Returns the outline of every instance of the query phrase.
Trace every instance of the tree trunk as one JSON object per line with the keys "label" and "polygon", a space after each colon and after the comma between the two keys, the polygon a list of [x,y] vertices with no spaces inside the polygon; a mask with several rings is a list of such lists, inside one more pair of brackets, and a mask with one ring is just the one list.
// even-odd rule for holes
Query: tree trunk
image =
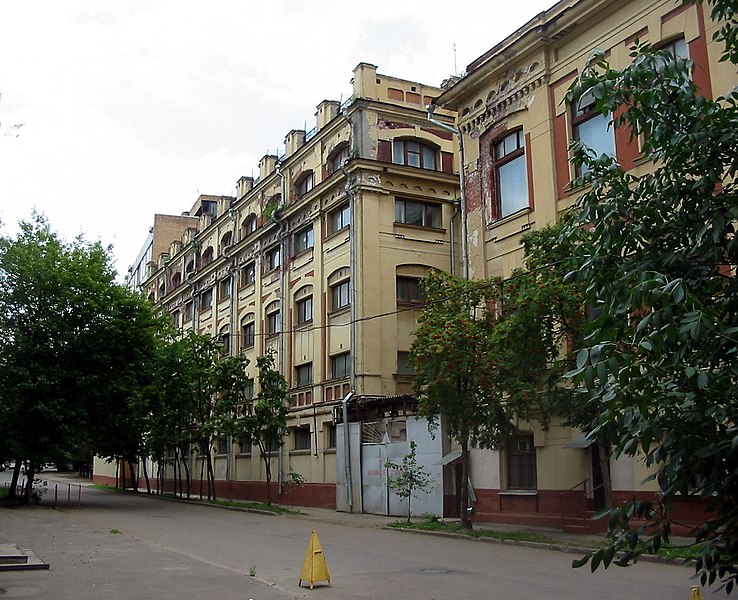
{"label": "tree trunk", "polygon": [[128,457],[127,460],[131,475],[132,488],[134,492],[138,492],[138,476],[137,469],[134,465],[133,459],[130,457]]}
{"label": "tree trunk", "polygon": [[206,455],[207,463],[208,487],[208,500],[216,500],[215,481],[214,470],[213,466],[212,455],[208,446],[208,450]]}
{"label": "tree trunk", "polygon": [[190,451],[187,447],[187,453],[182,452],[183,458],[183,463],[185,470],[186,490],[185,495],[188,500],[191,494],[192,484],[192,474],[190,466]]}
{"label": "tree trunk", "polygon": [[118,459],[117,463],[119,466],[119,470],[121,473],[121,489],[125,490],[127,486],[127,481],[125,464],[125,460],[121,458],[122,459]]}
{"label": "tree trunk", "polygon": [[600,449],[600,466],[603,482],[603,488],[605,499],[605,506],[608,510],[612,510],[614,506],[613,494],[611,477],[609,465],[609,449],[605,453],[603,446]]}
{"label": "tree trunk", "polygon": [[22,464],[20,459],[16,459],[12,477],[11,486],[8,495],[8,499],[14,500],[17,499],[17,490],[18,482],[20,478],[20,472]]}
{"label": "tree trunk", "polygon": [[461,440],[461,446],[462,454],[461,453],[462,466],[461,507],[460,505],[461,519],[460,523],[462,528],[470,530],[473,528],[471,520],[471,515],[469,509],[469,458],[468,437]]}
{"label": "tree trunk", "polygon": [[142,460],[143,464],[143,472],[145,480],[147,490],[147,494],[151,494],[152,493],[151,486],[148,473],[147,464],[147,460],[145,456]]}
{"label": "tree trunk", "polygon": [[33,484],[35,476],[35,470],[36,466],[34,461],[30,460],[28,463],[28,467],[26,473],[27,480],[23,499],[24,504],[29,504],[31,501],[33,489]]}
{"label": "tree trunk", "polygon": [[120,469],[120,463],[118,459],[116,459],[115,481],[115,487],[118,488],[120,484],[120,477],[119,479],[120,473],[119,474]]}

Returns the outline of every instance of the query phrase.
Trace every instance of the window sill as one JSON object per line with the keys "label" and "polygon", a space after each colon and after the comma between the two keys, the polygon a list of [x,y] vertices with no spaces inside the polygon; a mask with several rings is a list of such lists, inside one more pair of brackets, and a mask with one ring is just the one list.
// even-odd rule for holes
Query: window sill
{"label": "window sill", "polygon": [[344,233],[349,233],[350,227],[350,225],[346,225],[340,229],[334,231],[328,234],[325,239],[327,241],[339,236],[340,235]]}
{"label": "window sill", "polygon": [[423,231],[439,233],[444,234],[446,233],[446,228],[440,227],[433,227],[429,226],[415,225],[396,221],[392,223],[395,227],[399,227],[406,228],[418,231]]}
{"label": "window sill", "polygon": [[530,215],[533,211],[530,207],[525,207],[515,212],[500,218],[492,222],[490,226],[491,228],[511,222],[523,216]]}
{"label": "window sill", "polygon": [[331,317],[337,316],[344,313],[348,313],[350,310],[350,305],[349,305],[333,310],[328,313],[328,316]]}
{"label": "window sill", "polygon": [[518,490],[512,489],[510,490],[500,490],[499,495],[506,496],[538,496],[538,490]]}
{"label": "window sill", "polygon": [[327,448],[323,450],[323,453],[326,454],[336,454],[336,448],[334,447],[332,448]]}
{"label": "window sill", "polygon": [[293,450],[289,452],[290,456],[310,455],[311,453],[311,449],[307,448],[309,449],[299,449]]}

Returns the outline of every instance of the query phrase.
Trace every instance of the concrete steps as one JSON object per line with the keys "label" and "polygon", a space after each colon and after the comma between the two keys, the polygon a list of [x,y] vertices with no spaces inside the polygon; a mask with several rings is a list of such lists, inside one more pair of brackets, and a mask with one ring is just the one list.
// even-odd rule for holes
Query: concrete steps
{"label": "concrete steps", "polygon": [[32,550],[28,549],[21,549],[16,545],[8,543],[0,543],[0,572],[5,571],[32,570],[40,570],[49,569],[49,564],[44,562],[36,556]]}

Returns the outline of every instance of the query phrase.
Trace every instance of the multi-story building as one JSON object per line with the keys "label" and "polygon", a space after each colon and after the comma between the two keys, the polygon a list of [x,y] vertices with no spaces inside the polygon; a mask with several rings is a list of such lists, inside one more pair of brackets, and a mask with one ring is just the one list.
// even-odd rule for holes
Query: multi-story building
{"label": "multi-story building", "polygon": [[[439,478],[431,510],[442,512],[441,458],[447,447],[429,435],[426,424],[415,419],[408,357],[422,297],[418,281],[432,269],[459,270],[459,182],[456,174],[457,141],[447,128],[427,121],[426,107],[441,89],[382,75],[373,65],[362,63],[354,69],[352,98],[347,102],[323,101],[317,107],[315,128],[310,131],[294,130],[286,134],[284,156],[266,155],[259,161],[259,179],[241,177],[234,197],[201,196],[188,215],[189,222],[165,250],[148,257],[143,289],[180,328],[219,337],[226,353],[244,353],[251,361],[249,376],[257,377],[256,357],[273,351],[290,388],[289,437],[274,456],[278,492],[282,490],[280,477],[292,470],[306,479],[306,484],[289,492],[291,503],[383,512],[388,508],[385,458],[406,455],[408,435],[421,439],[423,459]],[[263,498],[265,473],[257,450],[232,440],[216,449],[215,469],[219,496]],[[441,109],[435,117],[447,127],[453,124],[453,114]],[[111,477],[104,464],[97,463],[97,478]]]}
{"label": "multi-story building", "polygon": [[[651,160],[641,153],[638,140],[631,140],[629,132],[609,127],[607,119],[593,111],[593,102],[585,100],[574,108],[564,102],[565,93],[594,50],[604,51],[613,67],[624,67],[631,59],[628,51],[636,39],[694,60],[693,80],[702,96],[722,96],[738,83],[733,65],[719,62],[722,45],[712,40],[716,25],[710,20],[709,7],[700,3],[676,3],[670,0],[562,0],[523,26],[469,65],[467,75],[433,102],[434,106],[458,112],[457,126],[462,135],[464,193],[468,239],[476,241],[469,253],[471,278],[506,277],[523,264],[522,236],[526,231],[548,225],[576,200],[577,193],[569,184],[575,174],[569,161],[568,144],[573,138],[583,141],[600,153],[611,153],[624,168],[637,175],[652,169]],[[573,430],[555,426],[546,432],[534,423],[520,423],[520,441],[504,451],[472,451],[472,479],[477,496],[477,519],[537,523],[553,525],[573,523],[567,517],[585,515],[587,509],[602,508],[599,450]],[[620,459],[610,464],[614,500],[618,501],[655,492],[655,482],[643,483],[648,471],[638,460]],[[690,507],[685,505],[678,508],[688,514]]]}

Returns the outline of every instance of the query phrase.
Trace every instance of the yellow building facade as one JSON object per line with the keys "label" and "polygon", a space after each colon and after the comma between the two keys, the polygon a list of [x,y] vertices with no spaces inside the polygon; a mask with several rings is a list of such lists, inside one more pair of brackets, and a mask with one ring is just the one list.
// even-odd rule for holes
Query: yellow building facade
{"label": "yellow building facade", "polygon": [[[575,202],[577,193],[569,185],[575,174],[569,162],[568,143],[577,138],[600,151],[613,154],[624,168],[637,175],[652,169],[652,162],[640,152],[638,140],[630,140],[628,132],[612,129],[604,117],[596,115],[589,104],[574,110],[564,102],[565,93],[594,50],[603,51],[616,69],[628,65],[630,48],[636,40],[649,42],[654,48],[667,48],[694,61],[693,80],[704,97],[722,96],[738,83],[733,64],[719,62],[722,46],[711,39],[716,26],[710,19],[708,6],[676,3],[670,0],[563,0],[539,15],[469,65],[466,74],[432,104],[458,113],[457,127],[462,137],[464,194],[469,252],[469,271],[471,278],[509,277],[513,270],[523,266],[522,235],[556,221],[560,213]],[[604,505],[598,450],[573,430],[555,426],[546,432],[534,423],[518,423],[522,439],[518,446],[497,452],[473,450],[472,479],[477,498],[476,519],[536,523],[574,528],[588,526],[583,518]],[[642,463],[624,458],[610,463],[614,501],[631,499],[634,494],[650,495],[656,490],[654,482],[642,483],[648,474]],[[685,501],[683,513],[703,510]]]}

